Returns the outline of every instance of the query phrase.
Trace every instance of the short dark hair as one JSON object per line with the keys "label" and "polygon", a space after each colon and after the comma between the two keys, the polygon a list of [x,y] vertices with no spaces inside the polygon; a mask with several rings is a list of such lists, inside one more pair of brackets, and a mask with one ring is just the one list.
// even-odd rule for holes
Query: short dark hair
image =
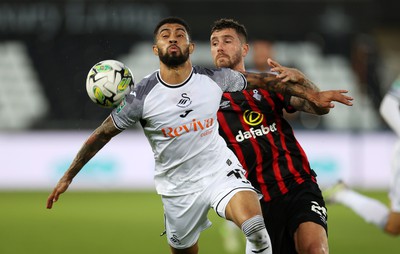
{"label": "short dark hair", "polygon": [[185,29],[189,37],[190,42],[191,40],[191,31],[189,26],[187,22],[183,19],[179,17],[176,17],[173,16],[162,19],[161,21],[159,21],[155,28],[153,33],[154,37],[154,41],[156,41],[156,39],[158,32],[159,28],[165,24],[178,24],[182,25]]}
{"label": "short dark hair", "polygon": [[244,25],[232,19],[222,18],[220,19],[215,21],[211,29],[211,34],[216,31],[217,31],[230,28],[235,30],[238,35],[241,36],[245,43],[247,43],[248,39],[248,36],[247,31]]}

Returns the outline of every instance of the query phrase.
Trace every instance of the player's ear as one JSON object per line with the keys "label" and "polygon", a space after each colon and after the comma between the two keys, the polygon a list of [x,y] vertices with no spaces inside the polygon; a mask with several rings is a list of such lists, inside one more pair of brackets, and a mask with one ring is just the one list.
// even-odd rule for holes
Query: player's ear
{"label": "player's ear", "polygon": [[154,55],[158,56],[158,47],[155,45],[153,45],[153,51]]}
{"label": "player's ear", "polygon": [[248,55],[249,49],[249,45],[248,43],[244,43],[242,46],[242,57],[246,57],[247,53]]}
{"label": "player's ear", "polygon": [[191,42],[189,46],[189,54],[192,54],[195,48],[195,44]]}

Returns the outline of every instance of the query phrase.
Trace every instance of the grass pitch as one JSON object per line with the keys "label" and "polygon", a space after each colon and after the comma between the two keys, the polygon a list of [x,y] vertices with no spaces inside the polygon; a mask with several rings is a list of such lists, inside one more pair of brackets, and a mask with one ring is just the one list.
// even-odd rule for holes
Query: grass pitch
{"label": "grass pitch", "polygon": [[[125,254],[131,253],[152,254],[170,253],[165,236],[160,236],[164,229],[162,205],[159,196],[152,192],[83,192],[69,191],[61,196],[60,200],[55,204],[52,210],[44,209],[49,192],[0,192],[0,254],[7,254],[108,254],[112,253]],[[340,205],[328,206],[328,213],[330,253],[351,254],[361,253],[365,254],[374,253],[395,254],[399,253],[400,239],[386,235],[372,225],[367,224],[350,210]],[[221,229],[223,220],[211,210],[209,217],[214,225],[202,233],[200,240],[200,253],[207,254],[229,254],[223,249]],[[386,192],[369,192],[368,195],[379,199],[387,203]],[[244,254],[244,246],[241,251],[232,254]]]}

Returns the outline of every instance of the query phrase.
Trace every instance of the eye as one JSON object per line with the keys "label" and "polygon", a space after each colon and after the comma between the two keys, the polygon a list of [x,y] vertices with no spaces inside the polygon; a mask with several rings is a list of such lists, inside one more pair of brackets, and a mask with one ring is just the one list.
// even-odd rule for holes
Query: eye
{"label": "eye", "polygon": [[160,35],[161,38],[165,38],[164,39],[169,37],[169,33],[165,32],[162,32]]}

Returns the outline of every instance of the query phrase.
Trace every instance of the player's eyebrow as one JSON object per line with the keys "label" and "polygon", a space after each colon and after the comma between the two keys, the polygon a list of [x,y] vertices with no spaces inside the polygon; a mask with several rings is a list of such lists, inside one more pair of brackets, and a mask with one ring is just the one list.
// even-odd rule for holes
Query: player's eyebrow
{"label": "player's eyebrow", "polygon": [[169,28],[164,28],[160,30],[159,29],[159,34],[160,34],[165,31],[171,31],[171,29]]}
{"label": "player's eyebrow", "polygon": [[[164,31],[171,31],[174,29],[168,28],[164,28],[160,30],[159,33],[160,34]],[[175,29],[178,31],[184,31],[182,32],[186,33],[186,31],[183,27],[179,27]]]}
{"label": "player's eyebrow", "polygon": [[216,38],[222,37],[223,39],[230,38],[228,39],[233,39],[234,37],[234,36],[227,34],[226,35],[218,36],[212,36],[210,40],[212,41],[213,40],[218,39]]}

